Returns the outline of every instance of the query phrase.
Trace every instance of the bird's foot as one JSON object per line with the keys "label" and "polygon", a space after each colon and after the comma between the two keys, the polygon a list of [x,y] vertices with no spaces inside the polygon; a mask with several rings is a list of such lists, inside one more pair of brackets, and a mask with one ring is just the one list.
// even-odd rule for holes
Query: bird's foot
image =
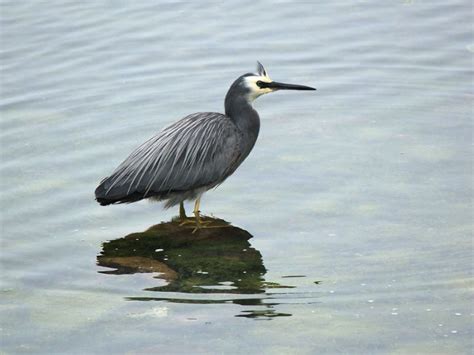
{"label": "bird's foot", "polygon": [[181,222],[179,226],[191,225],[191,227],[194,227],[192,232],[193,234],[198,230],[204,228],[208,228],[210,224],[212,224],[213,220],[203,220],[199,217],[195,218],[191,218],[181,219],[180,218]]}
{"label": "bird's foot", "polygon": [[211,221],[197,221],[196,218],[192,217],[188,217],[184,218],[178,218],[179,226],[192,225],[203,225],[209,223],[211,223]]}
{"label": "bird's foot", "polygon": [[193,235],[197,230],[206,228],[210,228],[210,223],[211,225],[212,221],[204,221],[200,220],[198,221],[196,220],[195,226],[192,232]]}

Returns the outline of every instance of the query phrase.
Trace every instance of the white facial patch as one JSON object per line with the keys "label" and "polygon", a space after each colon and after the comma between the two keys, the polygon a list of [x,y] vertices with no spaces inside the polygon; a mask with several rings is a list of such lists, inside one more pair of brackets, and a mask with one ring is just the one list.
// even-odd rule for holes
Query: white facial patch
{"label": "white facial patch", "polygon": [[269,88],[261,88],[256,84],[259,80],[260,81],[268,83],[272,82],[272,81],[269,76],[265,73],[267,75],[261,75],[257,74],[250,76],[248,76],[244,78],[245,82],[245,84],[250,90],[250,92],[248,96],[249,101],[251,102],[253,101],[261,95],[269,93],[273,91],[273,89]]}

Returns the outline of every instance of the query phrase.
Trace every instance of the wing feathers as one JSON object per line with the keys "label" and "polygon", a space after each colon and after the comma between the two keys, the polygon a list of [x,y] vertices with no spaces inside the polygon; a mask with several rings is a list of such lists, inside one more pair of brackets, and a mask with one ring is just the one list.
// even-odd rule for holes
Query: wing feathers
{"label": "wing feathers", "polygon": [[197,113],[188,116],[169,126],[137,148],[113,173],[100,184],[96,191],[96,199],[109,200],[114,202],[128,202],[133,195],[134,200],[147,197],[165,195],[173,191],[186,191],[207,186],[211,187],[223,181],[235,168],[234,166],[238,156],[238,148],[241,138],[240,133],[228,116],[217,113]]}

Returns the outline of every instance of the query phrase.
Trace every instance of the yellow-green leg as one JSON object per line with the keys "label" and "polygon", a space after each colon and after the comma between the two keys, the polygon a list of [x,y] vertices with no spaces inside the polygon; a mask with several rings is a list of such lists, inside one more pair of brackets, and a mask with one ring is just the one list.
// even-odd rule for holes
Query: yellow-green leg
{"label": "yellow-green leg", "polygon": [[[194,224],[195,226],[195,230],[194,228],[193,233],[200,228],[204,227],[208,224],[213,222],[211,221],[202,221],[200,214],[199,207],[200,209],[200,202],[201,196],[200,196],[195,200],[194,210],[193,212],[195,217],[194,219],[188,218],[184,215],[186,217],[182,218],[181,215],[181,204],[180,207],[180,217],[183,221],[179,225],[182,226],[186,224]],[[183,210],[184,212],[184,208],[183,206]]]}
{"label": "yellow-green leg", "polygon": [[181,201],[180,204],[179,210],[179,214],[180,220],[185,220],[187,218],[185,210],[183,201]]}
{"label": "yellow-green leg", "polygon": [[201,222],[199,207],[200,209],[200,202],[201,196],[200,196],[196,199],[194,207],[194,211],[193,211],[195,218],[197,227],[198,226],[200,226]]}

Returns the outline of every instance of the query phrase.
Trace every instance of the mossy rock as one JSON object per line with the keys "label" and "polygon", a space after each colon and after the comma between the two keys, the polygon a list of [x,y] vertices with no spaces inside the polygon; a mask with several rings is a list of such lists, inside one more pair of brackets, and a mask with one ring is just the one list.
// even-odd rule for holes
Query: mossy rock
{"label": "mossy rock", "polygon": [[168,285],[147,289],[154,291],[166,291],[196,293],[262,293],[267,288],[263,276],[266,272],[260,252],[251,247],[249,241],[253,236],[243,229],[233,226],[224,220],[205,217],[204,222],[212,222],[205,228],[196,230],[193,226],[182,225],[177,221],[165,222],[151,227],[144,232],[131,234],[124,237],[104,243],[102,253],[97,257],[98,265],[113,268],[113,271],[101,271],[110,274],[121,274],[145,272],[154,272],[159,273],[158,277],[168,281]]}

